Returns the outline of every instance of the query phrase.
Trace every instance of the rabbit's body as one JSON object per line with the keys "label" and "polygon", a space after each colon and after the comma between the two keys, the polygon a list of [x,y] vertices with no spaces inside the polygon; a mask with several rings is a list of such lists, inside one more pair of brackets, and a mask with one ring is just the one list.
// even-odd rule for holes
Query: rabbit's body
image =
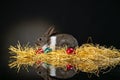
{"label": "rabbit's body", "polygon": [[[65,47],[69,47],[76,48],[74,47],[78,46],[78,42],[77,41],[72,35],[68,34],[54,34],[53,36],[54,30],[54,28],[52,27],[50,27],[47,32],[38,39],[36,44],[44,49],[44,50],[48,47],[52,48],[52,50],[55,50],[59,48],[63,47],[67,46]],[[43,77],[47,75],[49,75],[53,77],[60,78],[65,78],[63,79],[69,78],[73,76],[77,73],[75,69],[74,68],[70,70],[65,70],[61,68],[56,68],[53,66],[49,66],[48,65],[47,70],[49,70],[47,74],[43,76],[43,74],[40,75]],[[43,67],[41,71],[39,68],[39,72],[43,72],[44,74],[44,69],[43,71],[44,67],[46,72],[46,67],[45,67],[41,65],[39,65]]]}
{"label": "rabbit's body", "polygon": [[47,43],[42,46],[43,50],[44,49],[47,47],[53,48],[51,49],[54,50],[58,48],[65,47],[65,46],[75,48],[77,45],[78,47],[78,42],[77,41],[72,35],[66,34],[56,34],[58,35],[51,36]]}
{"label": "rabbit's body", "polygon": [[71,35],[67,34],[59,34],[55,35],[56,37],[56,45],[54,46],[59,47],[64,47],[64,46],[76,48],[74,47],[78,46],[78,43],[76,39]]}

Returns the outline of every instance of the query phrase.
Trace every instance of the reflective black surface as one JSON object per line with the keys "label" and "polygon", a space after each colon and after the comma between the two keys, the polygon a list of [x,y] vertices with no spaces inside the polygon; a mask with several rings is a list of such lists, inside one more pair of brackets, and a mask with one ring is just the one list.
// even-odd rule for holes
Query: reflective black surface
{"label": "reflective black surface", "polygon": [[[0,80],[40,80],[40,78],[35,72],[33,68],[28,69],[31,72],[27,72],[23,68],[18,74],[15,69],[10,69],[8,66],[9,56],[10,56],[8,52],[9,52],[8,47],[11,45],[16,45],[18,40],[23,44],[30,42],[31,45],[34,45],[34,42],[38,37],[41,34],[48,28],[47,25],[50,24],[54,24],[58,30],[64,33],[72,34],[74,36],[78,39],[79,45],[80,45],[87,42],[88,37],[92,37],[92,41],[93,43],[97,43],[101,45],[106,45],[107,47],[112,46],[116,47],[116,48],[120,49],[120,23],[119,25],[120,20],[119,3],[111,0],[99,0],[101,1],[95,0],[82,0],[78,2],[67,0],[69,1],[47,1],[41,0],[37,1],[27,0],[29,1],[23,0],[16,1],[4,1],[0,3],[1,8],[0,15],[0,46],[1,44],[0,51],[0,60],[1,64],[0,65]],[[99,78],[93,74],[90,78],[87,73],[85,73],[81,72],[74,77],[68,80],[119,80],[120,76],[120,66],[117,66],[109,72],[105,74],[100,74]]]}

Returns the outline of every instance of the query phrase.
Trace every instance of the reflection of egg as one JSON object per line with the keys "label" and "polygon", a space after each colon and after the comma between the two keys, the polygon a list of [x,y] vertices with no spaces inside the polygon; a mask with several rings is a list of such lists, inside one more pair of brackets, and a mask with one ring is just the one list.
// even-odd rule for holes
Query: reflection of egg
{"label": "reflection of egg", "polygon": [[73,69],[73,66],[69,64],[67,65],[66,66],[67,70],[69,70]]}

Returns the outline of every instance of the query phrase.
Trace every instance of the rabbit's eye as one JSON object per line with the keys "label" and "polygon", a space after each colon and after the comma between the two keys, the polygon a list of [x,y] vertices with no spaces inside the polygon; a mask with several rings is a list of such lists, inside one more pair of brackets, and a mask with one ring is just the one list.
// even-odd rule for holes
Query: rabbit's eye
{"label": "rabbit's eye", "polygon": [[43,39],[39,38],[39,42],[40,41]]}
{"label": "rabbit's eye", "polygon": [[40,70],[38,73],[39,74],[41,74]]}

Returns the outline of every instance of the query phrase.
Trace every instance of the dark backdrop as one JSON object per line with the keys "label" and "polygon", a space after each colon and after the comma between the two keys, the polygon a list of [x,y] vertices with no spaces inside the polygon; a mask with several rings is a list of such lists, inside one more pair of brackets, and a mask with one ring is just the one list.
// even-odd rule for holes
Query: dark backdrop
{"label": "dark backdrop", "polygon": [[[81,0],[78,2],[68,0],[60,1],[50,1],[52,0],[47,1],[41,0],[37,1],[33,0],[19,0],[13,1],[9,0],[11,1],[4,1],[0,3],[1,7],[0,14],[0,43],[1,47],[0,48],[0,63],[1,61],[0,68],[0,80],[40,80],[39,76],[35,73],[33,69],[31,67],[29,73],[23,70],[21,70],[18,74],[15,69],[10,69],[8,66],[9,54],[9,50],[8,49],[10,45],[16,45],[18,40],[23,44],[30,42],[31,45],[34,45],[34,41],[38,38],[39,35],[44,33],[44,31],[48,28],[47,25],[49,25],[54,24],[58,30],[59,31],[66,33],[71,34],[76,37],[79,42],[79,46],[80,45],[87,42],[88,37],[92,37],[92,41],[93,43],[97,43],[101,45],[106,45],[107,47],[112,46],[116,47],[116,48],[120,49],[120,34],[119,30],[120,30],[119,26],[120,26],[119,21],[120,23],[119,3],[114,0],[85,0]],[[100,74],[100,76],[98,77],[94,75],[93,74],[90,78],[87,73],[82,73],[82,72],[74,77],[75,78],[69,79],[71,80],[75,79],[76,80],[119,80],[120,76],[120,66],[117,66],[109,72],[105,74]]]}

